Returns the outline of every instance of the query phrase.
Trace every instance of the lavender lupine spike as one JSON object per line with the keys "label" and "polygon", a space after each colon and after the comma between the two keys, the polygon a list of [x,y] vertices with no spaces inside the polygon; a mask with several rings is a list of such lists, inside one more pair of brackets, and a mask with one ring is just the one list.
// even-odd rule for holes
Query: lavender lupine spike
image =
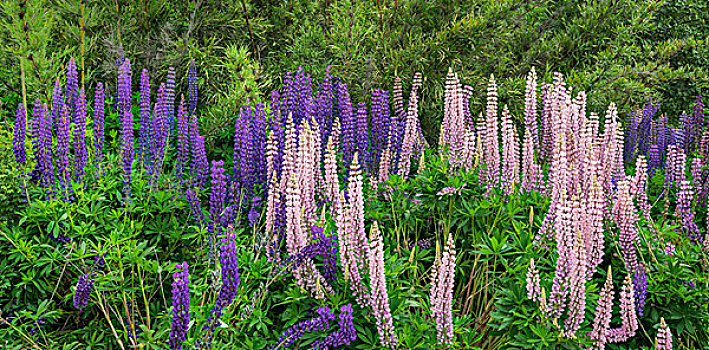
{"label": "lavender lupine spike", "polygon": [[74,307],[80,310],[82,310],[88,306],[89,299],[93,285],[94,281],[92,273],[88,273],[80,276],[77,283],[75,292],[73,302]]}
{"label": "lavender lupine spike", "polygon": [[380,341],[383,347],[396,348],[398,344],[398,340],[394,330],[389,303],[385,277],[384,265],[383,240],[376,220],[372,226],[370,232],[370,246],[369,265],[372,309],[375,317]]}
{"label": "lavender lupine spike", "polygon": [[139,141],[138,155],[143,163],[148,163],[150,160],[150,150],[148,149],[150,142],[151,123],[150,120],[151,105],[150,96],[150,78],[147,69],[143,69],[140,82],[140,118]]}
{"label": "lavender lupine spike", "polygon": [[[77,66],[73,57],[71,57],[67,65],[66,81],[65,102],[69,109],[70,114],[74,119],[77,106],[78,95],[79,91],[78,84],[78,75]],[[73,118],[71,122],[74,122]]]}
{"label": "lavender lupine spike", "polygon": [[87,114],[87,103],[84,88],[81,88],[76,107],[74,132],[73,133],[73,146],[75,154],[74,161],[75,159],[74,174],[76,179],[79,183],[83,183],[83,177],[85,174],[85,167],[88,160],[88,153],[85,141]]}
{"label": "lavender lupine spike", "polygon": [[672,334],[663,317],[661,317],[658,331],[656,339],[656,343],[655,350],[673,350]]}
{"label": "lavender lupine spike", "polygon": [[189,271],[187,262],[180,264],[175,264],[176,271],[173,275],[172,292],[172,318],[169,343],[170,350],[181,350],[185,341],[187,340],[186,336],[190,320],[190,313],[189,308],[190,304],[189,291]]}
{"label": "lavender lupine spike", "polygon": [[189,115],[195,114],[197,106],[198,98],[197,73],[196,69],[195,60],[191,58],[188,70],[188,88],[189,92],[188,101],[188,111]]}
{"label": "lavender lupine spike", "polygon": [[103,85],[100,81],[96,87],[94,105],[93,123],[94,125],[94,146],[96,154],[96,158],[99,163],[103,160],[104,131],[104,116],[105,98]]}
{"label": "lavender lupine spike", "polygon": [[450,234],[443,252],[442,256],[438,256],[434,264],[431,282],[431,292],[430,299],[432,315],[436,322],[437,336],[438,342],[441,344],[451,345],[454,340],[452,316],[452,311],[455,271],[455,261],[456,257],[455,244],[452,233]]}

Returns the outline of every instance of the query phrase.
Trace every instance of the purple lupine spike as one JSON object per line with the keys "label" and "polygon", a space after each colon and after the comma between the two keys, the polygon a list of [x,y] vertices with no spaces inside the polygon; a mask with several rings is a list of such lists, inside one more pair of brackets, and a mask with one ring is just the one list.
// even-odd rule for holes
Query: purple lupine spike
{"label": "purple lupine spike", "polygon": [[218,321],[222,314],[224,309],[231,305],[238,292],[238,287],[240,282],[237,247],[235,241],[236,237],[233,231],[233,226],[227,227],[226,237],[221,240],[219,259],[221,267],[221,288],[217,296],[214,307],[211,311],[206,323],[203,327],[203,330],[207,331],[204,337],[199,343],[203,345],[211,344],[214,331]]}
{"label": "purple lupine spike", "polygon": [[639,316],[643,316],[644,312],[644,308],[647,296],[647,286],[648,288],[647,275],[646,270],[643,263],[639,263],[638,268],[633,274],[633,284],[634,298],[636,310]]}
{"label": "purple lupine spike", "polygon": [[321,139],[327,140],[331,131],[334,116],[333,111],[333,79],[331,67],[327,66],[325,71],[325,75],[322,82],[318,97],[318,107],[317,120],[321,129]]}
{"label": "purple lupine spike", "polygon": [[192,161],[191,166],[192,177],[195,181],[194,185],[198,188],[198,191],[205,186],[207,174],[209,170],[206,156],[206,152],[204,142],[204,137],[199,134],[197,119],[195,115],[192,115],[190,122],[190,140]]}
{"label": "purple lupine spike", "polygon": [[70,159],[70,126],[71,118],[67,107],[62,101],[60,109],[61,111],[57,116],[55,120],[57,128],[57,147],[56,151],[57,161],[57,171],[59,179],[59,186],[61,190],[66,196],[65,198],[70,198],[71,184]]}
{"label": "purple lupine spike", "polygon": [[659,108],[659,105],[654,105],[650,99],[645,104],[643,108],[643,117],[640,121],[638,125],[638,129],[637,133],[638,139],[637,146],[638,150],[638,154],[647,155],[652,141],[651,139],[652,133],[653,118]]}
{"label": "purple lupine spike", "polygon": [[204,224],[204,215],[203,215],[200,202],[196,192],[193,189],[189,188],[185,191],[185,195],[189,204],[191,213],[192,213],[194,220],[198,222],[202,227]]}
{"label": "purple lupine spike", "polygon": [[129,200],[131,191],[132,165],[134,158],[133,133],[133,119],[130,111],[124,111],[122,115],[121,124],[122,157],[123,167],[123,174],[125,187],[124,191],[128,202]]}
{"label": "purple lupine spike", "polygon": [[148,149],[150,142],[150,134],[151,130],[150,119],[151,106],[150,95],[150,78],[147,69],[142,70],[140,84],[140,118],[139,141],[138,156],[143,163],[149,162],[150,158],[150,152]]}
{"label": "purple lupine spike", "polygon": [[196,109],[198,100],[197,72],[196,69],[195,60],[191,59],[189,66],[188,73],[188,86],[189,94],[188,111],[189,115],[195,114]]}
{"label": "purple lupine spike", "polygon": [[184,95],[182,95],[177,114],[177,149],[176,172],[178,177],[182,178],[182,175],[186,172],[189,160],[189,129],[188,116],[185,110],[185,102]]}
{"label": "purple lupine spike", "polygon": [[635,160],[636,149],[637,143],[637,122],[636,120],[638,116],[633,113],[627,115],[625,129],[624,133],[625,137],[624,150],[624,160],[625,164],[629,164]]}
{"label": "purple lupine spike", "polygon": [[78,73],[77,66],[73,57],[71,57],[67,65],[65,98],[64,103],[68,106],[70,114],[72,117],[72,122],[76,122],[74,120],[77,106],[78,94]]}
{"label": "purple lupine spike", "polygon": [[89,299],[94,281],[92,272],[87,274],[81,275],[78,280],[75,291],[73,302],[74,307],[80,310],[82,310],[88,306]]}
{"label": "purple lupine spike", "polygon": [[59,78],[57,78],[53,89],[52,98],[52,107],[50,124],[55,125],[57,118],[58,118],[62,108],[62,104],[65,104],[64,98],[61,85]]}
{"label": "purple lupine spike", "polygon": [[661,166],[661,157],[660,150],[659,146],[654,142],[649,148],[647,154],[648,152],[648,174],[651,179],[654,176],[656,172]]}
{"label": "purple lupine spike", "polygon": [[282,86],[283,91],[281,95],[282,98],[280,107],[281,109],[281,115],[286,116],[289,114],[295,114],[297,99],[294,78],[291,71],[287,71],[284,77],[283,88]]}
{"label": "purple lupine spike", "polygon": [[357,118],[356,122],[357,124],[357,151],[362,163],[363,168],[368,173],[370,172],[369,137],[369,133],[367,119],[367,111],[365,103],[360,103],[358,107],[357,114]]}
{"label": "purple lupine spike", "polygon": [[190,319],[190,313],[189,308],[190,304],[189,293],[189,272],[187,262],[175,265],[177,271],[173,274],[172,293],[172,318],[170,334],[169,346],[171,350],[181,350],[185,341]]}
{"label": "purple lupine spike", "polygon": [[166,80],[166,99],[164,108],[165,108],[166,121],[167,129],[166,144],[169,145],[170,141],[175,134],[176,127],[175,112],[175,90],[176,72],[174,67],[170,66],[168,69]]}
{"label": "purple lupine spike", "polygon": [[95,93],[93,122],[94,124],[94,145],[96,152],[97,161],[101,162],[103,158],[104,132],[104,115],[105,97],[103,84],[99,82],[97,85]]}
{"label": "purple lupine spike", "polygon": [[152,147],[151,166],[151,171],[154,178],[158,177],[161,171],[168,143],[168,134],[170,126],[168,116],[168,94],[166,85],[163,82],[158,89],[158,94],[151,122],[151,143]]}
{"label": "purple lupine spike", "polygon": [[21,102],[17,107],[15,122],[14,126],[13,141],[13,150],[16,162],[18,163],[18,167],[22,170],[22,167],[26,161],[27,158],[25,146],[26,132],[26,126],[27,120],[24,106]]}
{"label": "purple lupine spike", "polygon": [[255,165],[255,176],[257,184],[263,186],[266,181],[266,144],[267,146],[266,137],[267,131],[265,106],[261,103],[257,103],[255,107],[252,123],[252,129],[253,133],[252,137]]}
{"label": "purple lupine spike", "polygon": [[701,241],[701,234],[697,225],[696,224],[694,215],[692,211],[692,204],[694,192],[689,180],[682,180],[678,186],[679,190],[677,194],[677,203],[675,217],[681,222],[681,226],[678,227],[678,233],[684,233],[694,242]]}
{"label": "purple lupine spike", "polygon": [[131,66],[130,59],[125,59],[119,69],[119,73],[117,85],[117,92],[118,96],[117,100],[118,104],[118,115],[123,116],[127,113],[131,113],[131,100],[132,96],[131,77]]}
{"label": "purple lupine spike", "polygon": [[299,67],[296,73],[295,82],[296,80],[297,96],[297,110],[294,116],[294,120],[299,124],[301,120],[310,116],[308,109],[311,105],[312,93],[312,77],[301,67]]}
{"label": "purple lupine spike", "polygon": [[390,125],[385,119],[388,117],[389,113],[388,106],[389,102],[387,90],[374,89],[372,93],[371,112],[372,116],[372,145],[371,164],[379,164],[379,160],[387,141]]}
{"label": "purple lupine spike", "polygon": [[271,349],[280,348],[288,348],[303,337],[304,335],[316,332],[324,331],[330,328],[330,322],[334,321],[336,318],[334,314],[328,307],[325,306],[317,308],[316,314],[319,316],[312,319],[301,321],[290,327],[280,334],[278,340],[278,344],[275,346],[271,346]]}
{"label": "purple lupine spike", "polygon": [[352,304],[348,304],[341,307],[338,324],[339,330],[332,333],[324,339],[316,341],[312,343],[312,348],[318,350],[327,350],[344,345],[349,346],[357,337],[357,332],[354,326],[352,312],[353,314]]}
{"label": "purple lupine spike", "polygon": [[76,111],[74,118],[75,123],[73,135],[73,146],[75,154],[74,161],[75,159],[74,174],[76,179],[79,183],[83,183],[83,177],[85,174],[85,167],[88,160],[88,153],[85,141],[87,114],[87,103],[84,88],[81,88],[77,102]]}
{"label": "purple lupine spike", "polygon": [[254,126],[252,122],[254,118],[254,109],[248,102],[242,107],[235,123],[234,156],[234,175],[238,174],[240,180],[239,184],[239,188],[244,189],[249,193],[253,190],[254,180]]}
{"label": "purple lupine spike", "polygon": [[348,168],[357,149],[357,145],[356,141],[357,135],[357,126],[356,119],[353,113],[352,107],[349,94],[347,90],[347,85],[343,82],[339,82],[338,87],[338,98],[339,116],[342,129],[341,133],[342,137],[342,141],[343,159],[346,167]]}
{"label": "purple lupine spike", "polygon": [[33,110],[33,131],[34,141],[33,139],[34,154],[37,165],[33,173],[33,177],[38,176],[41,184],[46,190],[48,196],[51,195],[51,191],[55,183],[55,177],[53,165],[51,157],[52,155],[52,137],[51,126],[49,122],[49,116],[46,110],[46,106],[42,104],[37,98]]}
{"label": "purple lupine spike", "polygon": [[213,229],[219,229],[218,224],[222,220],[220,219],[224,209],[226,196],[226,177],[224,174],[223,161],[218,161],[212,160],[211,176],[211,185],[212,185],[209,202],[210,204],[210,217]]}

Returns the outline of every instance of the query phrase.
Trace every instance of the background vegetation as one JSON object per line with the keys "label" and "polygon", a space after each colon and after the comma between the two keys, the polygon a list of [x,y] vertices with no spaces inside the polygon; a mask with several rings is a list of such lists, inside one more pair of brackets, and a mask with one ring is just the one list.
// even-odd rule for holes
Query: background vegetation
{"label": "background vegetation", "polygon": [[424,1],[390,0],[363,1],[319,0],[251,0],[131,1],[109,0],[13,0],[3,2],[0,63],[0,88],[2,119],[11,115],[20,95],[19,57],[25,62],[30,100],[49,97],[52,81],[70,56],[81,57],[83,52],[86,82],[115,81],[120,57],[129,57],[136,67],[145,67],[155,74],[166,74],[168,65],[178,67],[179,84],[185,84],[188,61],[195,58],[199,69],[200,104],[209,108],[201,114],[208,143],[227,146],[226,135],[219,132],[247,97],[258,100],[280,83],[283,73],[301,66],[321,78],[327,65],[347,82],[355,100],[368,95],[371,88],[391,88],[394,77],[410,78],[418,70],[426,80],[420,98],[422,125],[429,142],[436,140],[442,114],[443,77],[450,66],[459,73],[462,81],[474,86],[476,104],[482,104],[488,76],[495,73],[501,88],[502,103],[509,103],[514,115],[520,119],[525,75],[533,65],[547,82],[553,70],[564,72],[568,85],[595,93],[591,109],[602,110],[611,100],[618,104],[621,115],[631,111],[648,97],[660,102],[672,121],[693,102],[695,96],[709,90],[709,24],[709,3],[701,0],[608,0],[584,1],[483,0],[467,1],[436,0]]}

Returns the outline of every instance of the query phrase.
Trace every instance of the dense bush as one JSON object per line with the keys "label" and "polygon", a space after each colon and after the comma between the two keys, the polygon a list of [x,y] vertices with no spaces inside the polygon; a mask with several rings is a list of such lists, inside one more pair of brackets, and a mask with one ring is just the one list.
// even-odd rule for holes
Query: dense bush
{"label": "dense bush", "polygon": [[[1,109],[4,116],[10,116],[21,92],[18,56],[25,67],[30,101],[44,92],[70,56],[83,57],[87,82],[113,80],[117,73],[116,61],[125,56],[163,78],[168,66],[177,67],[179,73],[186,72],[190,59],[195,59],[200,73],[201,102],[215,113],[202,113],[203,122],[214,124],[227,115],[238,114],[238,105],[220,105],[224,95],[241,104],[256,86],[248,84],[233,90],[231,82],[254,82],[268,87],[267,91],[279,86],[282,73],[302,65],[319,77],[329,65],[335,73],[350,83],[350,93],[356,98],[369,96],[371,88],[391,87],[396,76],[407,77],[418,71],[428,80],[420,95],[422,128],[430,143],[437,138],[445,72],[451,66],[478,92],[485,89],[486,79],[493,72],[501,82],[501,98],[511,106],[514,115],[520,116],[525,74],[535,65],[547,81],[554,69],[566,72],[568,82],[580,90],[596,91],[590,106],[600,111],[613,100],[623,115],[639,107],[637,103],[649,96],[662,103],[671,120],[676,120],[694,98],[707,90],[707,4],[703,1],[603,1],[575,3],[564,1],[236,1],[146,2],[13,0],[3,4],[3,49],[2,94],[16,96]],[[228,56],[240,48],[248,52],[249,63]],[[217,131],[210,128],[204,135],[214,141]],[[477,107],[483,105],[481,93],[471,102]],[[179,78],[178,85],[186,85],[186,79]]]}

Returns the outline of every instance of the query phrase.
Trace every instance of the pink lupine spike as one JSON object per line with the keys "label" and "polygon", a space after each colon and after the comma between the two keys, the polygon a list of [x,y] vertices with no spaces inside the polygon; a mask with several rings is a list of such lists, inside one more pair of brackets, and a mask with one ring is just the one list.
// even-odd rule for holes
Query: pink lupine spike
{"label": "pink lupine spike", "polygon": [[[604,237],[603,220],[606,210],[606,204],[600,183],[594,173],[591,179],[591,184],[585,199],[585,203],[586,213],[582,231],[583,232],[588,262],[587,279],[590,279],[597,267],[602,261],[604,245]],[[597,169],[597,161],[593,161],[594,165],[592,169]]]}
{"label": "pink lupine spike", "polygon": [[633,288],[631,276],[627,274],[620,294],[620,306],[621,326],[622,327],[608,330],[607,337],[609,343],[614,343],[623,342],[634,336],[638,328],[637,314],[636,314]]}
{"label": "pink lupine spike", "polygon": [[412,90],[409,100],[407,114],[406,123],[399,163],[399,175],[406,179],[410,173],[411,163],[411,158],[417,146],[420,142],[418,132],[419,125],[418,112],[418,98],[415,90]]}
{"label": "pink lupine spike", "polygon": [[301,194],[302,202],[304,213],[304,224],[308,227],[315,223],[316,218],[315,195],[317,179],[316,175],[320,170],[319,163],[320,145],[316,144],[314,133],[310,122],[304,119],[301,124],[295,170],[297,174],[297,181]]}
{"label": "pink lupine spike", "polygon": [[430,295],[432,317],[436,320],[437,338],[439,343],[448,345],[452,344],[454,339],[452,317],[452,308],[455,272],[455,243],[451,234],[449,235],[447,243],[441,256],[437,256],[433,269]]}
{"label": "pink lupine spike", "polygon": [[528,267],[526,283],[527,295],[529,299],[536,302],[540,300],[541,298],[540,280],[539,273],[535,266],[534,259],[531,259],[529,267]]}
{"label": "pink lupine spike", "polygon": [[663,317],[661,317],[660,322],[660,327],[659,327],[656,339],[656,343],[655,350],[673,350],[672,334]]}
{"label": "pink lupine spike", "polygon": [[422,152],[418,163],[417,174],[422,174],[426,169],[425,156],[425,152]]}
{"label": "pink lupine spike", "polygon": [[389,304],[389,299],[386,287],[385,270],[384,265],[383,240],[376,220],[372,225],[370,232],[370,246],[369,265],[371,296],[371,305],[374,316],[376,320],[380,341],[383,347],[396,348],[398,344],[398,340],[394,330]]}
{"label": "pink lupine spike", "polygon": [[607,342],[607,334],[610,328],[613,302],[613,287],[611,267],[609,266],[605,283],[600,293],[597,304],[591,333],[589,333],[589,337],[595,341],[593,349],[604,350]]}
{"label": "pink lupine spike", "polygon": [[378,177],[377,181],[379,185],[383,184],[388,180],[390,173],[391,151],[388,143],[383,151],[380,159],[378,173]]}
{"label": "pink lupine spike", "polygon": [[626,271],[633,273],[639,268],[635,245],[638,238],[639,230],[636,224],[638,218],[631,194],[629,184],[627,180],[623,180],[618,185],[617,197],[613,204],[612,212],[614,220],[619,229],[619,245],[621,254],[625,263]]}
{"label": "pink lupine spike", "polygon": [[631,188],[632,194],[641,210],[644,218],[650,223],[650,206],[647,195],[646,189],[648,181],[647,164],[644,155],[639,155],[636,159],[635,175],[632,179]]}
{"label": "pink lupine spike", "polygon": [[536,149],[540,149],[538,133],[537,118],[537,80],[535,68],[533,66],[531,70],[528,74],[525,93],[525,129],[529,131],[533,150]]}
{"label": "pink lupine spike", "polygon": [[542,174],[541,166],[535,162],[533,140],[531,132],[529,130],[525,130],[522,158],[522,171],[521,188],[529,192],[533,190],[538,190],[541,188]]}
{"label": "pink lupine spike", "polygon": [[465,133],[464,141],[463,156],[462,162],[463,166],[463,169],[467,170],[471,169],[475,166],[476,154],[476,134],[472,128],[468,128]]}
{"label": "pink lupine spike", "polygon": [[[580,231],[576,236],[576,241],[573,248],[573,261],[571,261],[571,266],[569,280],[569,316],[565,322],[565,332],[568,337],[575,338],[576,333],[580,327],[585,318],[586,298],[586,290],[585,286],[587,274],[587,264],[586,249]],[[579,201],[574,202],[575,207],[580,207]]]}
{"label": "pink lupine spike", "polygon": [[464,95],[462,86],[457,76],[450,68],[445,82],[444,107],[444,119],[441,125],[441,133],[439,139],[439,147],[443,148],[448,147],[450,161],[452,169],[459,169],[463,166],[465,127],[466,123],[464,113]]}
{"label": "pink lupine spike", "polygon": [[332,203],[334,207],[339,199],[339,181],[337,171],[337,150],[333,142],[333,138],[330,137],[327,144],[324,165],[325,174],[324,178],[325,184],[325,193],[328,200]]}
{"label": "pink lupine spike", "polygon": [[364,308],[370,305],[370,294],[363,281],[363,275],[367,273],[368,267],[367,262],[369,258],[369,243],[366,236],[364,218],[364,205],[362,175],[358,160],[358,156],[355,152],[351,165],[347,190],[348,200],[345,201],[343,193],[338,201],[338,212],[337,219],[338,237],[340,241],[340,253],[343,269],[346,279],[350,281],[350,287],[359,305]]}
{"label": "pink lupine spike", "polygon": [[488,86],[485,127],[485,154],[484,161],[486,168],[486,177],[488,192],[489,194],[494,186],[496,187],[500,179],[500,156],[498,127],[497,106],[498,97],[496,84],[494,75],[491,75]]}
{"label": "pink lupine spike", "polygon": [[515,128],[506,105],[503,107],[502,120],[502,139],[503,143],[502,170],[502,184],[506,194],[510,195],[514,192],[515,186],[519,181],[519,143],[517,139],[517,132]]}

